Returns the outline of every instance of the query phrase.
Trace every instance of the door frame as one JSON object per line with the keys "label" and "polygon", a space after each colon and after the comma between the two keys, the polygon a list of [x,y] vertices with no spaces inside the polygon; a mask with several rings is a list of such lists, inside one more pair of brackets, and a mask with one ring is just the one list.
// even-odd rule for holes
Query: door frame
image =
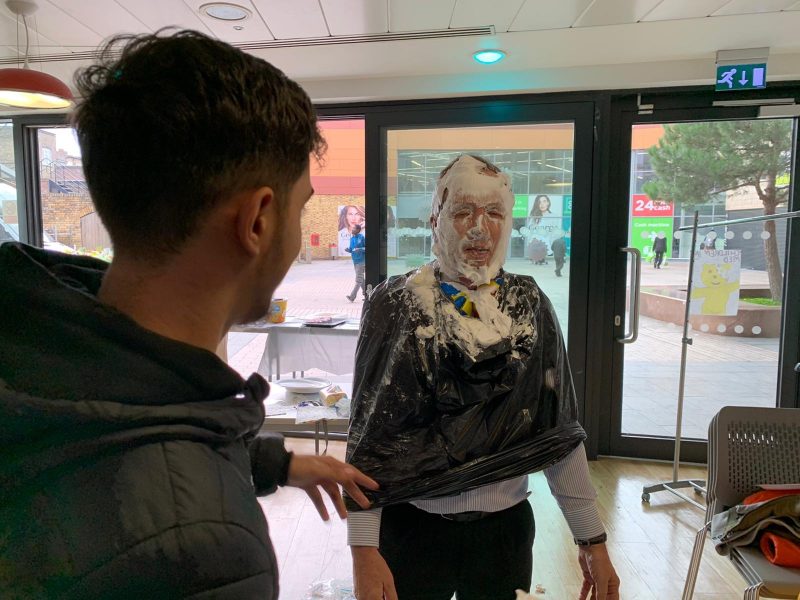
{"label": "door frame", "polygon": [[69,127],[67,114],[31,114],[12,117],[15,171],[17,179],[17,198],[18,220],[20,227],[20,241],[41,247],[43,242],[41,195],[38,133],[40,129],[63,127]]}
{"label": "door frame", "polygon": [[[615,326],[614,315],[625,314],[627,275],[627,258],[619,249],[628,245],[632,127],[637,124],[654,123],[669,123],[758,118],[759,106],[713,106],[715,100],[755,100],[793,98],[800,103],[800,88],[793,86],[777,86],[767,91],[720,96],[711,92],[677,93],[664,90],[646,95],[632,94],[615,97],[610,112],[611,129],[617,134],[611,136],[608,155],[612,168],[608,174],[608,226],[604,240],[607,271],[611,285],[606,294],[603,316],[603,346],[607,351],[604,363],[607,375],[602,385],[609,393],[600,414],[599,430],[601,434],[599,454],[671,460],[674,452],[674,439],[622,434],[621,428],[624,354],[625,346],[615,340],[624,332],[626,323]],[[798,377],[792,372],[800,357],[800,296],[789,294],[791,272],[800,272],[800,243],[800,223],[794,218],[787,226],[783,319],[779,350],[777,397],[780,407],[798,407]],[[792,189],[787,210],[797,210],[800,190],[800,152],[798,146],[798,122],[796,118],[793,140],[794,162],[792,172]],[[681,460],[701,463],[706,461],[707,446],[705,442],[683,440],[681,444]],[[799,281],[793,281],[795,289]]]}

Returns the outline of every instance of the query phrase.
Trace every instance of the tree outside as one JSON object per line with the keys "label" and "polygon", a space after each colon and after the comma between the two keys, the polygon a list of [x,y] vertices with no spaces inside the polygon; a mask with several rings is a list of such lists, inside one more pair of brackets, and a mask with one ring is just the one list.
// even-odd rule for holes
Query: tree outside
{"label": "tree outside", "polygon": [[[644,185],[644,190],[651,198],[692,206],[709,203],[717,194],[752,185],[763,205],[765,215],[775,214],[777,207],[788,201],[792,154],[792,121],[787,119],[768,120],[725,121],[666,125],[664,134],[657,145],[650,148],[649,152],[656,179]],[[776,234],[775,221],[764,221],[763,228],[769,235],[763,242],[771,297],[775,302],[782,299],[783,274],[780,263]]]}

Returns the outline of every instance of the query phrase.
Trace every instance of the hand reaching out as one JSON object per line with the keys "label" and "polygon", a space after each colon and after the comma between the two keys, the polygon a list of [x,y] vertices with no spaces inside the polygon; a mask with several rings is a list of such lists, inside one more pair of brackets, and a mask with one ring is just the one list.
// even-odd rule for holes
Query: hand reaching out
{"label": "hand reaching out", "polygon": [[371,490],[379,490],[379,485],[373,480],[354,467],[329,456],[316,456],[294,455],[289,465],[287,484],[304,490],[311,499],[323,520],[328,521],[329,515],[319,488],[323,489],[331,499],[337,512],[342,519],[346,518],[347,513],[339,486],[340,484],[355,502],[364,509],[369,509],[370,503],[362,491],[361,487]]}

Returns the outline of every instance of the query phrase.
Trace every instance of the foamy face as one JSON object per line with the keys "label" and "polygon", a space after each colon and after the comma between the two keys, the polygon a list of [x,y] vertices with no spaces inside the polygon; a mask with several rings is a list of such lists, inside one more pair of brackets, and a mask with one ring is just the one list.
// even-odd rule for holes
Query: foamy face
{"label": "foamy face", "polygon": [[434,197],[432,214],[435,219],[433,252],[437,257],[443,276],[450,281],[467,280],[476,286],[487,283],[496,276],[505,259],[512,227],[512,213],[514,201],[508,174],[494,172],[480,161],[470,156],[462,155],[438,183]]}

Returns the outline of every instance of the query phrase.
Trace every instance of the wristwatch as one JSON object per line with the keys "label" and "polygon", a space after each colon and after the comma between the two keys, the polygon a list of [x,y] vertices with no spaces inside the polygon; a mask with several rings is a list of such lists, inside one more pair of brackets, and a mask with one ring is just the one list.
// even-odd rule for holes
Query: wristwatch
{"label": "wristwatch", "polygon": [[590,546],[607,542],[607,532],[602,534],[594,537],[587,540],[582,540],[574,539],[575,544],[579,546]]}

